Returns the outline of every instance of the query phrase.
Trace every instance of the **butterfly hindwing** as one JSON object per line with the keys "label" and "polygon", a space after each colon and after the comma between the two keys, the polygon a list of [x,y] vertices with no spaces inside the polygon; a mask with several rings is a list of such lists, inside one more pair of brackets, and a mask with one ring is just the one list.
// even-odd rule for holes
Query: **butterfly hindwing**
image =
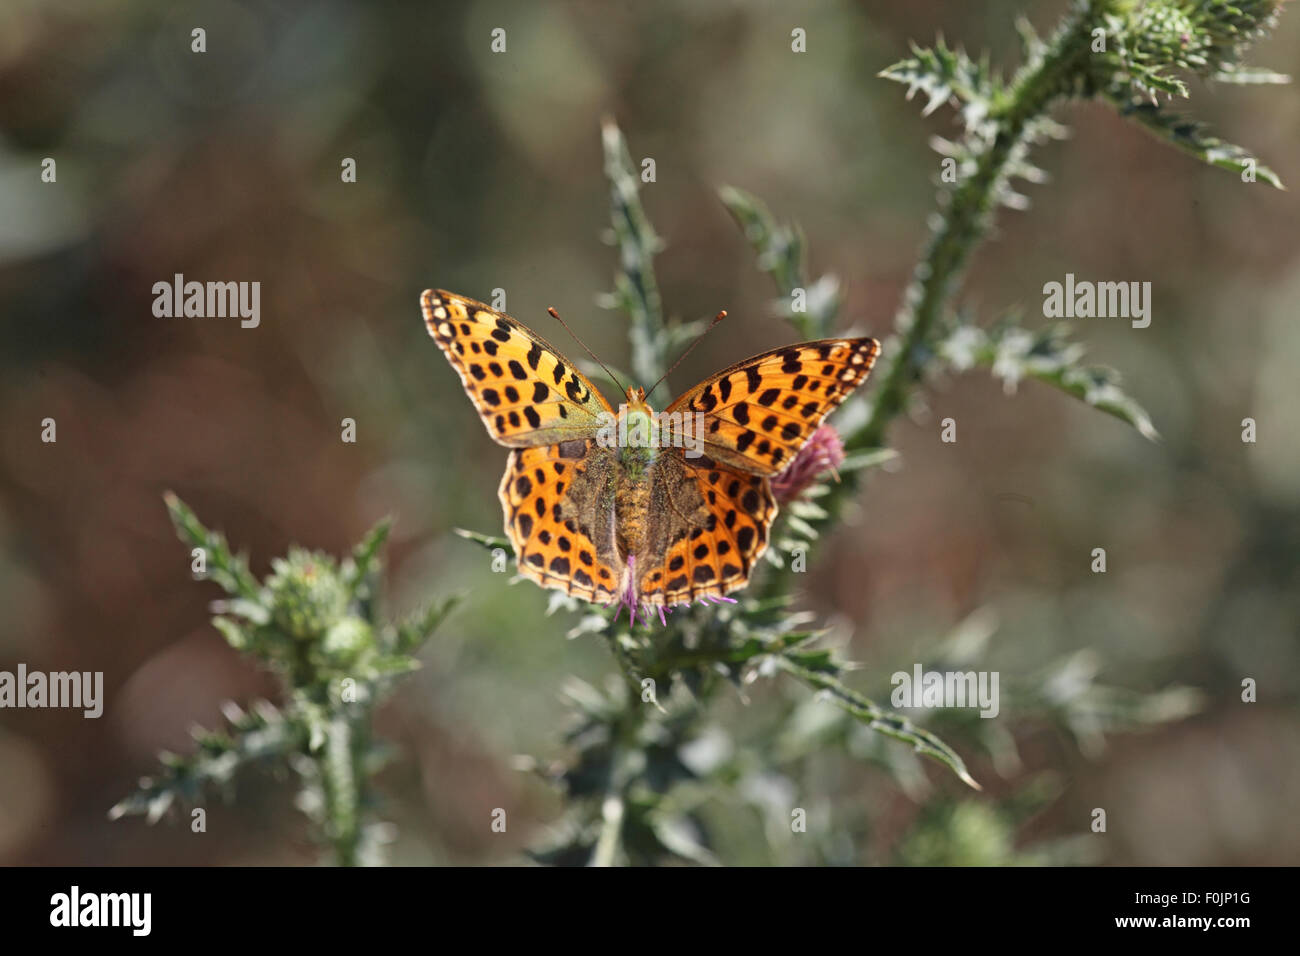
{"label": "butterfly hindwing", "polygon": [[454,367],[493,440],[509,447],[533,447],[593,436],[598,427],[601,412],[613,412],[602,394],[557,350],[514,319],[479,302],[440,290],[426,290],[422,296],[423,315],[429,332]]}
{"label": "butterfly hindwing", "polygon": [[773,350],[731,366],[675,399],[666,412],[703,412],[704,454],[749,473],[773,477],[785,469],[826,416],[865,380],[879,352],[879,343],[871,338],[819,340]]}
{"label": "butterfly hindwing", "polygon": [[654,505],[649,516],[647,555],[637,564],[641,599],[654,606],[687,603],[709,596],[723,596],[746,585],[755,562],[767,547],[769,529],[778,511],[767,478],[735,469],[709,458],[687,459],[679,448],[665,450],[656,464],[651,499]]}
{"label": "butterfly hindwing", "polygon": [[621,582],[612,534],[613,503],[606,491],[613,476],[613,455],[593,440],[570,440],[557,445],[513,449],[498,492],[505,516],[505,531],[515,551],[520,572],[544,587],[561,589],[584,600],[603,603],[615,599]]}

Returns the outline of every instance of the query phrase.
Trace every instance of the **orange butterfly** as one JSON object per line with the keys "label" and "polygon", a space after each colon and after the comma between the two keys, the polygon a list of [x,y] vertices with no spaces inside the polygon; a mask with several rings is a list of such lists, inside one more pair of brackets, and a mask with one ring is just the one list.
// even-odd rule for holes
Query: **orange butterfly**
{"label": "orange butterfly", "polygon": [[786,469],[830,412],[864,381],[881,348],[873,338],[827,339],[768,351],[725,369],[684,394],[657,415],[645,401],[645,389],[627,389],[626,402],[617,412],[570,360],[518,321],[476,301],[437,289],[422,293],[422,309],[428,331],[453,365],[493,440],[512,449],[498,493],[520,571],[540,584],[589,601],[658,609],[705,599],[717,600],[746,585],[778,511],[769,480]]}

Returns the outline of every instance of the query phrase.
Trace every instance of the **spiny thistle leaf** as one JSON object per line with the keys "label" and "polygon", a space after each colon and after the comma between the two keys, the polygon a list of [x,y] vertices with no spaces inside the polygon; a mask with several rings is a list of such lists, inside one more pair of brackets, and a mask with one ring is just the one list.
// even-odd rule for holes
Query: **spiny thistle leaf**
{"label": "spiny thistle leaf", "polygon": [[1075,737],[1085,755],[1095,758],[1104,751],[1107,734],[1138,731],[1187,717],[1202,709],[1204,694],[1193,688],[1173,686],[1148,694],[1098,683],[1096,679],[1101,669],[1100,659],[1091,650],[1082,650],[1055,662],[1013,694],[1025,713],[1038,712],[1057,721]]}
{"label": "spiny thistle leaf", "polygon": [[507,554],[513,554],[513,548],[508,539],[498,536],[492,536],[466,529],[454,528],[454,533],[462,538],[476,543],[490,551],[500,548],[505,550]]}
{"label": "spiny thistle leaf", "polygon": [[1119,387],[1119,374],[1111,368],[1082,365],[1085,346],[1069,339],[1070,328],[1063,324],[1055,324],[1032,332],[1019,326],[1014,316],[1006,320],[988,331],[969,324],[959,324],[939,346],[940,355],[959,371],[978,365],[990,368],[995,376],[1001,379],[1008,393],[1013,393],[1021,379],[1030,377],[1054,386],[1098,409],[1129,423],[1149,440],[1158,441],[1159,435],[1146,411]]}
{"label": "spiny thistle leaf", "polygon": [[1026,62],[1032,62],[1041,57],[1046,50],[1046,45],[1026,16],[1021,15],[1016,17],[1015,28],[1020,38],[1023,58]]}
{"label": "spiny thistle leaf", "polygon": [[899,458],[899,453],[895,449],[882,448],[848,454],[836,470],[842,474],[878,467]]}
{"label": "spiny thistle leaf", "polygon": [[163,496],[172,522],[182,541],[204,550],[208,567],[207,577],[230,593],[254,600],[260,600],[260,586],[249,570],[246,558],[232,553],[223,535],[218,532],[209,531],[199,520],[192,510],[172,492],[168,491]]}
{"label": "spiny thistle leaf", "polygon": [[407,655],[415,652],[426,642],[461,601],[461,596],[453,595],[440,602],[433,603],[421,611],[410,616],[397,627],[392,649],[400,655]]}
{"label": "spiny thistle leaf", "polygon": [[300,730],[269,702],[259,701],[246,712],[230,701],[222,705],[228,726],[222,731],[195,730],[196,753],[188,757],[165,755],[163,773],[155,778],[142,778],[136,791],[113,806],[108,813],[109,820],[143,814],[149,823],[156,823],[175,802],[196,803],[208,785],[224,786],[231,783],[237,771],[251,763],[281,758],[304,747],[305,739]]}
{"label": "spiny thistle leaf", "polygon": [[[805,239],[799,226],[779,223],[760,199],[737,188],[725,186],[719,189],[719,197],[743,232],[755,254],[759,270],[770,276],[779,293],[775,312],[792,324],[804,339],[816,339],[829,335],[842,303],[838,280],[834,276],[824,275],[810,286],[805,277]],[[803,290],[804,308],[800,311],[794,311],[796,290]]]}
{"label": "spiny thistle leaf", "polygon": [[1000,81],[993,77],[986,58],[977,63],[962,50],[948,48],[941,36],[932,49],[912,44],[913,57],[896,63],[880,72],[877,76],[907,85],[907,97],[910,101],[919,90],[928,97],[922,116],[927,116],[949,101],[959,103],[967,129],[973,131],[980,127],[1004,92]]}
{"label": "spiny thistle leaf", "polygon": [[390,518],[384,518],[375,525],[355,547],[349,560],[344,563],[343,576],[344,585],[350,594],[355,595],[364,584],[371,572],[377,556],[388,538],[392,523]]}
{"label": "spiny thistle leaf", "polygon": [[653,266],[653,258],[663,247],[641,205],[638,180],[623,134],[611,119],[602,123],[602,138],[605,160],[605,171],[610,184],[612,230],[620,255],[615,291],[602,303],[620,309],[629,316],[632,347],[632,370],[639,380],[648,384],[659,380],[665,367],[664,324],[661,301]]}
{"label": "spiny thistle leaf", "polygon": [[1150,103],[1118,104],[1121,114],[1135,121],[1154,135],[1207,164],[1240,173],[1250,173],[1279,189],[1286,189],[1277,174],[1244,148],[1224,141],[1208,133],[1203,123]]}
{"label": "spiny thistle leaf", "polygon": [[894,712],[881,708],[868,699],[840,683],[832,668],[811,668],[804,662],[787,655],[780,658],[782,668],[804,683],[827,692],[831,701],[872,730],[912,745],[917,752],[938,760],[947,766],[966,784],[977,790],[982,789],[968,771],[961,757],[937,736],[913,724],[906,718]]}

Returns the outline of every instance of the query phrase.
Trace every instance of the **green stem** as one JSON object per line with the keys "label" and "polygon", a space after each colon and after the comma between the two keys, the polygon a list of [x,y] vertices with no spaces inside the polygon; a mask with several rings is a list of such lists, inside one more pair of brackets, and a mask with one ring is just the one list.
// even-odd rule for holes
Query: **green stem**
{"label": "green stem", "polygon": [[607,867],[615,865],[620,845],[625,809],[625,803],[622,795],[615,786],[614,776],[611,772],[610,786],[603,799],[601,807],[601,825],[597,842],[594,849],[590,865],[594,867]]}
{"label": "green stem", "polygon": [[[1072,95],[1087,75],[1093,28],[1104,24],[1104,16],[1119,6],[1116,0],[1094,0],[1077,7],[1036,60],[1027,65],[993,119],[996,125],[991,139],[978,158],[975,170],[952,190],[942,193],[942,215],[924,250],[896,316],[897,339],[883,359],[885,365],[868,420],[844,441],[849,452],[883,447],[887,427],[904,411],[909,397],[931,357],[939,323],[959,289],[965,266],[992,224],[992,215],[1011,166],[1024,155],[1035,121],[1046,115],[1059,99]],[[816,524],[827,525],[834,521],[859,484],[859,473],[850,473],[818,502],[828,514]],[[791,572],[788,566],[768,574],[759,596],[766,598],[788,591]]]}
{"label": "green stem", "polygon": [[612,120],[606,120],[601,127],[605,161],[605,171],[611,186],[611,220],[614,236],[620,252],[620,268],[616,280],[615,301],[629,316],[631,324],[630,335],[632,347],[631,370],[645,388],[649,388],[662,374],[664,365],[662,304],[653,268],[653,256],[662,246],[640,202],[638,181],[624,137]]}
{"label": "green stem", "polygon": [[335,862],[341,866],[357,866],[360,838],[360,814],[362,769],[359,765],[359,756],[363,749],[354,738],[355,728],[346,716],[336,715],[331,720],[323,753],[319,759],[325,802],[327,833],[334,850]]}
{"label": "green stem", "polygon": [[1111,0],[1101,0],[1083,5],[1061,28],[1036,63],[1031,65],[1014,87],[1006,106],[998,113],[995,137],[978,159],[975,171],[948,194],[948,206],[927,245],[895,318],[900,336],[876,392],[870,419],[845,442],[849,450],[880,447],[888,424],[904,410],[908,396],[929,359],[931,342],[937,323],[960,286],[961,277],[971,254],[988,232],[999,191],[1005,183],[1009,166],[1024,149],[1033,121],[1047,114],[1057,100],[1073,92],[1076,80],[1086,76],[1092,31],[1117,4]]}

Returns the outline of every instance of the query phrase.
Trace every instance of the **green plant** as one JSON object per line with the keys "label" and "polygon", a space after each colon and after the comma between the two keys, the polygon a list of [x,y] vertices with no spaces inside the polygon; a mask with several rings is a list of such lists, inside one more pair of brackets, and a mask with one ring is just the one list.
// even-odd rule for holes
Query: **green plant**
{"label": "green plant", "polygon": [[208,788],[229,786],[238,771],[253,763],[285,765],[300,781],[299,806],[313,822],[317,836],[341,866],[380,861],[386,828],[373,819],[376,801],[370,781],[389,755],[373,738],[371,723],[375,707],[394,679],[420,666],[414,655],[453,608],[455,599],[447,599],[394,626],[378,617],[379,552],[389,533],[389,521],[381,521],[342,562],[326,554],[292,547],[286,557],[272,560],[272,573],[261,583],[251,574],[245,557],[233,554],[222,534],[208,530],[181,500],[169,492],[165,501],[180,539],[201,552],[207,576],[230,596],[213,603],[213,624],[233,648],[254,658],[282,679],[285,700],[278,705],[261,700],[245,711],[231,701],[223,707],[228,725],[220,731],[194,730],[196,751],[188,756],[161,754],[162,773],[142,780],[138,789],[111,809],[110,819],[141,814],[154,823],[178,801],[194,805]]}
{"label": "green plant", "polygon": [[[987,367],[1010,388],[1029,378],[1055,387],[1156,437],[1153,422],[1110,370],[1088,366],[1062,326],[1027,327],[1014,311],[984,322],[957,304],[964,269],[1001,207],[1026,208],[1012,181],[1042,182],[1046,175],[1028,161],[1032,147],[1064,132],[1051,114],[1070,100],[1095,99],[1200,160],[1279,187],[1277,176],[1242,148],[1224,143],[1160,99],[1188,96],[1187,74],[1239,83],[1285,79],[1241,65],[1243,50],[1271,27],[1280,0],[1080,0],[1046,41],[1021,23],[1025,62],[1010,80],[940,41],[880,74],[926,96],[926,114],[952,103],[960,114],[961,134],[935,144],[958,174],[941,185],[935,224],[896,316],[869,398],[853,400],[838,416],[847,455],[834,485],[816,481],[783,509],[764,572],[732,605],[678,611],[663,628],[641,629],[555,593],[549,609],[578,615],[570,634],[600,634],[619,666],[602,688],[575,680],[566,689],[574,711],[564,759],[530,764],[565,795],[566,811],[534,859],[561,864],[713,863],[737,804],[757,816],[768,839],[751,856],[761,862],[857,862],[859,854],[825,827],[809,827],[803,846],[790,850],[791,812],[818,816],[819,806],[792,807],[793,779],[827,775],[828,758],[851,757],[887,775],[924,810],[886,858],[912,864],[1058,862],[1087,859],[1087,851],[1067,841],[1016,847],[1012,825],[1051,801],[1061,788],[1052,774],[1036,774],[996,807],[930,779],[921,756],[936,761],[969,787],[979,787],[960,753],[980,753],[999,776],[1020,768],[1018,742],[1005,721],[980,721],[967,712],[937,710],[922,717],[877,703],[887,684],[868,674],[877,698],[859,690],[825,629],[796,608],[792,558],[809,553],[873,470],[893,457],[886,435],[933,373]],[[214,624],[235,648],[250,654],[282,676],[284,701],[227,709],[228,728],[197,734],[195,755],[163,755],[163,771],[110,811],[155,819],[254,762],[286,763],[302,782],[303,805],[338,863],[375,860],[379,838],[370,779],[383,756],[370,731],[375,703],[393,679],[415,666],[414,654],[452,607],[449,600],[401,625],[384,624],[376,614],[375,583],[387,524],[381,524],[343,561],[294,549],[263,583],[173,495],[167,503],[182,539],[205,554],[209,577],[230,595],[216,604]],[[1111,735],[1178,719],[1198,707],[1197,692],[1178,686],[1147,694],[1101,683],[1102,663],[1086,650],[1006,681],[1003,708],[1019,725],[1059,727],[1089,756]],[[620,267],[606,304],[628,317],[632,372],[648,385],[706,322],[667,323],[652,263],[661,243],[645,213],[622,133],[607,121],[602,139]],[[809,279],[804,236],[748,193],[728,186],[719,194],[776,287],[778,311],[803,339],[834,333],[842,301],[834,276]],[[983,662],[998,630],[992,611],[983,608],[924,649],[927,669],[968,668]],[[723,724],[728,687],[743,701],[757,681],[782,676],[765,689],[773,703],[756,727],[730,730]],[[870,833],[871,810],[850,800],[848,830]],[[503,538],[462,530],[461,535],[491,549],[511,547]]]}
{"label": "green plant", "polygon": [[[821,634],[794,606],[790,556],[808,552],[874,467],[892,458],[885,436],[931,373],[987,366],[1011,388],[1024,378],[1037,379],[1133,425],[1148,439],[1158,437],[1148,414],[1119,387],[1116,372],[1082,364],[1083,350],[1060,325],[1028,329],[1014,312],[983,324],[955,305],[965,267],[1001,207],[1026,208],[1012,181],[1042,182],[1046,175],[1028,161],[1031,147],[1065,132],[1051,114],[1069,100],[1097,99],[1199,159],[1280,186],[1275,174],[1240,147],[1224,144],[1194,122],[1171,113],[1159,96],[1188,96],[1183,73],[1235,82],[1276,82],[1285,78],[1242,68],[1239,57],[1272,24],[1281,4],[1246,0],[1080,0],[1047,41],[1021,22],[1025,63],[1010,80],[940,42],[883,71],[882,76],[927,95],[926,114],[952,103],[959,111],[963,132],[956,141],[936,140],[938,151],[954,161],[957,176],[941,185],[936,223],[902,301],[870,398],[840,412],[847,456],[836,485],[816,484],[783,511],[768,554],[772,567],[732,605],[675,613],[663,629],[639,630],[555,594],[549,608],[584,612],[572,633],[597,632],[606,640],[622,672],[604,690],[576,682],[568,691],[576,711],[565,762],[532,765],[565,794],[569,809],[536,859],[552,863],[651,864],[674,860],[713,862],[712,835],[723,825],[707,808],[718,800],[751,804],[767,815],[768,831],[790,830],[789,806],[752,796],[831,744],[880,764],[914,796],[929,789],[914,754],[935,758],[971,787],[978,787],[959,753],[932,730],[848,686],[847,663],[815,642]],[[665,323],[652,260],[661,245],[640,202],[637,182],[621,132],[608,121],[602,136],[620,270],[608,302],[629,318],[633,369],[646,383],[655,379],[678,346],[698,334],[705,322]],[[1086,654],[1066,657],[1045,672],[1017,681],[1004,696],[1018,721],[1055,723],[1069,731],[1088,754],[1101,747],[1107,734],[1179,718],[1197,708],[1196,692],[1176,687],[1149,696],[1097,683],[1101,663]],[[777,288],[777,309],[805,339],[834,333],[841,299],[833,276],[807,281],[804,235],[777,221],[758,199],[730,186],[719,194]],[[1005,825],[995,813],[961,808],[925,816],[900,849],[900,859],[916,862],[1005,862],[1011,859]],[[743,692],[754,680],[783,673],[841,708],[838,720],[791,702],[782,720],[747,744],[710,723],[710,707],[727,684]],[[942,714],[929,719],[985,750],[999,771],[1018,765],[1015,739],[996,721],[968,721]],[[932,652],[932,662],[978,662],[994,631],[969,621]],[[722,733],[724,757],[700,761],[683,757]],[[931,835],[945,826],[959,858],[945,859]],[[460,532],[487,547],[510,549],[503,538]],[[844,860],[843,848],[818,846],[815,859]],[[878,747],[879,734],[906,743],[911,750]],[[793,308],[795,290],[803,290],[806,311]],[[1069,859],[1043,850],[1039,858]]]}

